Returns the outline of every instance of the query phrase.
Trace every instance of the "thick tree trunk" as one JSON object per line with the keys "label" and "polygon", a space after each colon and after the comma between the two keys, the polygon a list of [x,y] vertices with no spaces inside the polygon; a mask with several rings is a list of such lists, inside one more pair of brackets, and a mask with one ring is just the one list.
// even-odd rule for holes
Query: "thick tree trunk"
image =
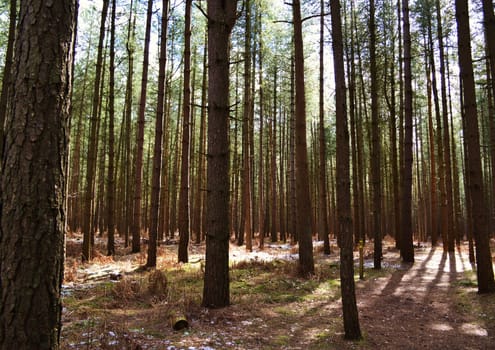
{"label": "thick tree trunk", "polygon": [[230,304],[228,255],[230,231],[229,222],[229,158],[229,58],[230,36],[237,17],[236,10],[237,1],[208,0],[208,56],[209,66],[208,79],[209,83],[208,90],[208,140],[207,213],[206,230],[207,234],[206,245],[206,258],[202,306],[213,308],[224,307]]}
{"label": "thick tree trunk", "polygon": [[360,339],[361,337],[355,291],[353,256],[353,243],[351,209],[350,200],[350,166],[349,135],[347,118],[346,95],[345,77],[344,70],[342,33],[339,1],[331,1],[330,5],[332,22],[332,44],[333,48],[336,94],[336,117],[337,139],[337,200],[338,222],[338,233],[341,245],[340,256],[341,266],[340,270],[345,339]]}
{"label": "thick tree trunk", "polygon": [[455,0],[457,27],[460,76],[462,81],[464,102],[465,126],[464,130],[467,149],[465,150],[467,157],[466,171],[468,172],[469,183],[468,188],[472,215],[473,233],[476,244],[476,255],[478,286],[479,293],[495,292],[495,285],[489,241],[488,222],[489,218],[485,200],[483,177],[481,164],[477,106],[472,60],[471,55],[470,32],[468,5],[467,0]]}
{"label": "thick tree trunk", "polygon": [[31,0],[21,2],[14,69],[12,76],[14,82],[10,107],[6,119],[6,133],[1,182],[0,281],[0,349],[59,349],[62,307],[60,297],[63,276],[65,219],[65,199],[68,146],[68,129],[76,14],[76,1],[54,0],[49,7],[42,0]]}

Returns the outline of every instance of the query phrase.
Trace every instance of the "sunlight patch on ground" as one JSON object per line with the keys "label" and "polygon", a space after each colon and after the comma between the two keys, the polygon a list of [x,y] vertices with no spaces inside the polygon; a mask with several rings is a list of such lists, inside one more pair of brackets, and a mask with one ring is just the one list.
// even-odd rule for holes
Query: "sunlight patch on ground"
{"label": "sunlight patch on ground", "polygon": [[452,331],[453,329],[453,327],[448,324],[444,323],[434,323],[429,326],[432,330],[439,331]]}
{"label": "sunlight patch on ground", "polygon": [[484,337],[488,336],[488,331],[484,328],[478,325],[471,323],[465,323],[461,326],[460,331],[463,333],[476,336]]}

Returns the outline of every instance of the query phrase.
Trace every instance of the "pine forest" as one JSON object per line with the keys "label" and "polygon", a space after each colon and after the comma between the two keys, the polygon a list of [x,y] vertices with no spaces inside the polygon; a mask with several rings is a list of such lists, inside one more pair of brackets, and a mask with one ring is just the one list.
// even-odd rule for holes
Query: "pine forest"
{"label": "pine forest", "polygon": [[0,0],[0,226],[0,349],[180,349],[203,350],[240,349],[489,349],[495,345],[495,18],[493,0],[48,0]]}

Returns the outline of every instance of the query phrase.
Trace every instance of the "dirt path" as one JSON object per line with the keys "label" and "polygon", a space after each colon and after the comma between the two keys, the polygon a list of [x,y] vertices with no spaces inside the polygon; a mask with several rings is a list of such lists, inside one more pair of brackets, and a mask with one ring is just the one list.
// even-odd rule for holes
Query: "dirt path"
{"label": "dirt path", "polygon": [[417,249],[415,262],[412,266],[402,265],[391,276],[376,279],[367,284],[358,284],[358,298],[361,322],[366,338],[366,349],[495,349],[495,316],[493,306],[495,300],[493,295],[489,296],[478,295],[472,281],[475,277],[465,249],[461,249],[451,254],[444,254],[441,248],[429,248]]}

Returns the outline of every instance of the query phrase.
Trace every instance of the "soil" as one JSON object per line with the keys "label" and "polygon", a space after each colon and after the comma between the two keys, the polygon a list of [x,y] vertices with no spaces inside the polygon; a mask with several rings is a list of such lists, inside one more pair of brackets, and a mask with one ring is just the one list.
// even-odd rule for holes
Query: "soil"
{"label": "soil", "polygon": [[[145,262],[145,253],[130,255],[123,247],[115,258],[99,256],[90,264],[81,265],[77,259],[80,237],[74,236],[69,240],[64,299],[62,349],[186,349],[191,350],[256,349],[495,349],[495,295],[477,295],[476,276],[468,259],[467,244],[462,244],[455,253],[445,254],[441,247],[432,247],[423,243],[415,249],[415,264],[403,264],[392,242],[385,242],[382,267],[379,271],[372,269],[371,245],[365,249],[365,279],[356,279],[356,290],[360,322],[363,338],[358,341],[344,340],[342,315],[338,283],[338,255],[335,248],[330,256],[324,256],[317,245],[315,250],[316,274],[311,281],[299,279],[293,272],[297,259],[297,248],[284,244],[275,244],[247,254],[245,248],[231,245],[230,256],[234,266],[231,277],[231,306],[211,311],[201,307],[202,260],[205,245],[191,246],[190,264],[183,265],[175,263],[177,245],[160,246],[159,270],[171,276],[172,271],[185,278],[166,288],[176,290],[175,295],[144,295],[138,281],[146,272],[136,272],[136,268]],[[181,316],[187,321],[188,327],[174,331],[171,321]],[[246,262],[255,269],[249,274],[239,268]]]}

